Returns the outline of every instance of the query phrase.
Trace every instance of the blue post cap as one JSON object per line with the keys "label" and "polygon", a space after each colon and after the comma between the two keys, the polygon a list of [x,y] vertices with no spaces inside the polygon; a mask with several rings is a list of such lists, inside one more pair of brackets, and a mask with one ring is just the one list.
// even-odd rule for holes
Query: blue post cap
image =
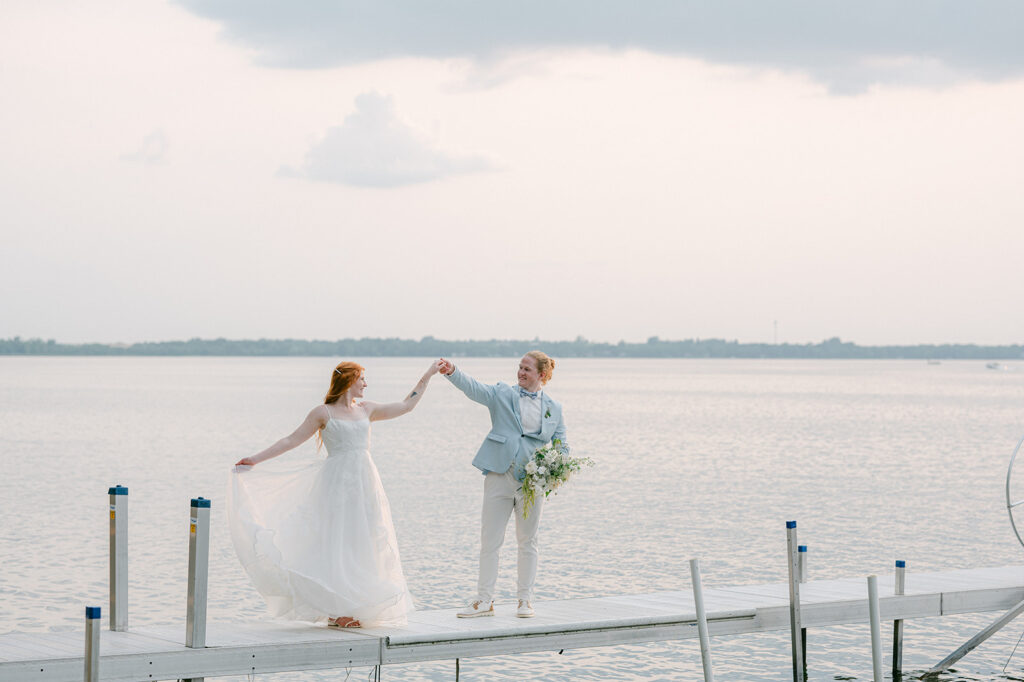
{"label": "blue post cap", "polygon": [[85,607],[85,615],[87,619],[99,619],[101,616],[101,607]]}
{"label": "blue post cap", "polygon": [[896,560],[894,565],[898,568],[905,568],[906,564],[907,563],[903,560]]}
{"label": "blue post cap", "polygon": [[191,500],[191,507],[196,508],[210,508],[212,502],[208,499],[204,499],[203,497],[199,497]]}
{"label": "blue post cap", "polygon": [[793,521],[787,521],[786,524],[786,528],[789,529],[796,528],[797,524],[795,520]]}
{"label": "blue post cap", "polygon": [[798,545],[798,552],[802,552],[806,553],[807,551],[807,546],[805,545]]}
{"label": "blue post cap", "polygon": [[119,484],[115,486],[108,489],[108,495],[128,495],[128,489]]}

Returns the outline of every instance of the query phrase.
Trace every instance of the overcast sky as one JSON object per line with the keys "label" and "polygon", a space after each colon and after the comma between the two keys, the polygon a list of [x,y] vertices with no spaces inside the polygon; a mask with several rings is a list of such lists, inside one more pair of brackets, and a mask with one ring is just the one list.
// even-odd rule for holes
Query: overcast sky
{"label": "overcast sky", "polygon": [[0,6],[0,335],[103,342],[208,338],[335,338],[367,336],[627,340],[719,337],[753,342],[777,340],[802,343],[834,336],[864,344],[964,342],[999,344],[1024,342],[1024,197],[1020,167],[1024,158],[1024,5],[1018,2],[910,2],[610,0],[275,2],[252,0],[117,0],[61,2],[6,0]]}

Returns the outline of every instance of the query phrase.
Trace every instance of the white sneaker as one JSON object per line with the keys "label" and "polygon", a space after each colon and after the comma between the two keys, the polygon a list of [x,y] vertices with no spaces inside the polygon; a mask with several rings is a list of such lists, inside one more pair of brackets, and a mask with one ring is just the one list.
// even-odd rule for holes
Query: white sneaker
{"label": "white sneaker", "polygon": [[520,618],[529,618],[534,617],[535,613],[529,601],[523,600],[519,600],[517,609],[516,616]]}
{"label": "white sneaker", "polygon": [[494,615],[493,601],[486,604],[481,600],[474,600],[469,606],[457,613],[457,617],[462,618],[471,618]]}

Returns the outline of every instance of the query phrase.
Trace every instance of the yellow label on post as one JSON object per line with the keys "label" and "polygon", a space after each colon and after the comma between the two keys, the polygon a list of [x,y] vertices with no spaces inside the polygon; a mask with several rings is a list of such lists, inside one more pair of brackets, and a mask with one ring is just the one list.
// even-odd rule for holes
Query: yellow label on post
{"label": "yellow label on post", "polygon": [[194,524],[190,524],[190,533],[194,534],[196,531],[196,525]]}
{"label": "yellow label on post", "polygon": [[113,520],[115,519],[115,513],[112,509],[110,512],[110,519]]}

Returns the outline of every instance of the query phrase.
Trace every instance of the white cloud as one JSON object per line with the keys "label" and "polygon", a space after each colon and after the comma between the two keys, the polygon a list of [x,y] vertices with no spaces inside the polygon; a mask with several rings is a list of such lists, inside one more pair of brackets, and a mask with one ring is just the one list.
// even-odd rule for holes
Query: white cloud
{"label": "white cloud", "polygon": [[[591,338],[597,340],[708,337],[768,340],[778,319],[780,340],[803,342],[838,336],[861,343],[944,342],[1017,343],[1024,337],[1024,318],[1013,315],[1024,212],[1016,170],[1024,153],[1024,81],[931,87],[948,63],[906,58],[857,62],[874,75],[894,72],[902,87],[872,86],[856,97],[827,96],[819,82],[782,70],[724,66],[642,50],[522,49],[492,67],[476,59],[389,59],[325,69],[267,68],[253,64],[252,55],[218,40],[218,27],[162,0],[113,0],[109,22],[96,22],[94,5],[23,3],[28,18],[0,22],[0,86],[7,97],[0,111],[0,183],[5,188],[0,267],[0,295],[0,335],[100,341],[210,337],[338,338],[347,336]],[[286,162],[307,178],[306,152],[315,146],[326,154],[351,113],[349,136],[388,138],[385,118],[442,162],[477,153],[495,159],[501,169],[381,191],[317,181],[285,181],[275,175]],[[119,159],[160,126],[167,142],[164,166],[144,166]],[[501,296],[530,307],[525,317],[493,303]],[[529,71],[494,83],[494,73],[508,66]],[[358,110],[352,101],[370,90],[395,98],[372,97]],[[481,88],[455,88],[451,83],[483,79]],[[349,174],[362,159],[351,152]]]}
{"label": "white cloud", "polygon": [[280,175],[287,177],[303,177],[312,180],[366,187],[396,187],[438,180],[449,176],[490,170],[494,166],[482,156],[450,154],[436,147],[426,135],[398,118],[392,97],[366,91],[355,98],[355,111],[346,117],[342,124],[328,129],[323,138],[309,149],[302,168],[281,167]]}

